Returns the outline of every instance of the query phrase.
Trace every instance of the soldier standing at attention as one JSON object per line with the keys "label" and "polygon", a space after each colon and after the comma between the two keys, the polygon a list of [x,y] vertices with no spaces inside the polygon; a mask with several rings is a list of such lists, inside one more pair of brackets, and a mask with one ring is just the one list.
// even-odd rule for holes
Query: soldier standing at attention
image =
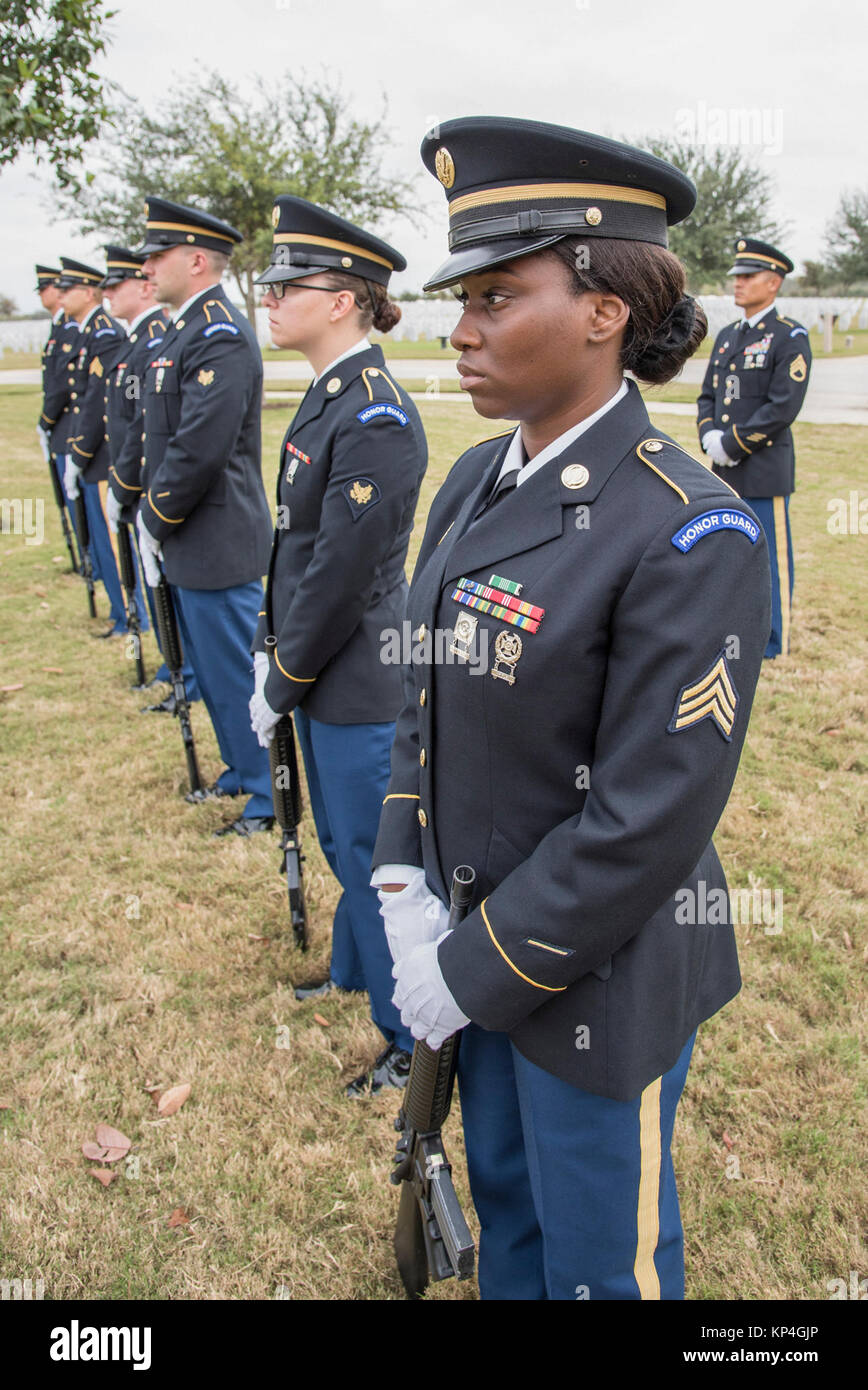
{"label": "soldier standing at attention", "polygon": [[74,343],[78,338],[78,324],[64,311],[59,284],[61,269],[37,264],[37,292],[43,306],[51,315],[51,327],[42,355],[42,378],[43,400],[38,426],[49,461],[60,482],[60,494],[71,525],[74,530],[74,509],[70,506],[63,487],[65,462],[63,462],[67,431],[65,417],[69,403],[69,387],[67,363]]}
{"label": "soldier standing at attention", "polygon": [[343,891],[334,919],[330,976],[324,984],[295,992],[302,1000],[335,987],[369,992],[372,1017],[387,1043],[371,1069],[346,1087],[350,1098],[406,1084],[413,1040],[392,1003],[391,961],[370,876],[371,855],[389,772],[389,752],[402,699],[401,667],[383,662],[384,640],[404,629],[407,589],[404,568],[418,494],[427,463],[427,445],[416,407],[387,371],[381,349],[367,341],[371,326],[387,333],[401,314],[386,292],[392,271],[405,269],[405,259],[388,244],[339,217],[295,196],[276,198],[272,263],[260,278],[275,345],[303,351],[317,375],[283,439],[278,477],[278,513],[263,615],[256,632],[257,693],[251,704],[252,725],[266,745],[281,714],[294,712],[320,844]]}
{"label": "soldier standing at attention", "polygon": [[141,498],[137,520],[142,560],[150,585],[161,581],[160,559],[174,597],[184,652],[195,673],[227,767],[209,789],[187,795],[192,800],[249,795],[242,814],[214,833],[247,835],[271,829],[274,820],[268,757],[249,728],[248,703],[253,687],[250,646],[262,602],[262,575],[267,565],[271,524],[261,476],[260,422],[262,363],[256,336],[246,317],[231,305],[221,283],[233,246],[242,240],[241,233],[211,215],[152,196],[148,199],[145,243],[137,249],[157,299],[173,310],[164,337],[145,365],[141,444]]}
{"label": "soldier standing at attention", "polygon": [[[711,840],[735,776],[769,628],[768,558],[763,528],[727,486],[651,425],[639,390],[623,372],[657,384],[675,376],[706,334],[704,314],[684,290],[684,268],[666,249],[668,226],[689,216],[697,194],[685,174],[648,153],[584,132],[522,120],[473,117],[444,123],[423,140],[422,159],[448,192],[451,254],[425,289],[457,285],[463,313],[452,335],[462,382],[479,414],[519,426],[468,450],[455,465],[432,505],[407,605],[414,639],[452,629],[455,661],[412,662],[392,755],[392,773],[374,856],[403,1022],[434,1047],[461,1028],[458,1074],[471,1189],[481,1224],[479,1287],[487,1299],[682,1299],[684,1246],[669,1141],[698,1026],[731,999],[741,984],[724,874]],[[477,870],[477,892],[464,923],[450,933],[446,905],[453,869],[463,863]],[[716,905],[713,926],[704,915],[709,890]]]}
{"label": "soldier standing at attention", "polygon": [[739,238],[735,246],[735,262],[728,274],[734,277],[734,298],[742,316],[718,333],[697,403],[699,440],[714,469],[742,497],[747,499],[761,521],[768,540],[772,582],[772,629],[765,655],[768,659],[789,653],[791,603],[794,575],[788,499],[795,488],[794,446],[791,427],[805,401],[812,356],[806,327],[777,313],[773,304],[785,276],[793,271],[793,262],[775,247],[754,238]]}
{"label": "soldier standing at attention", "polygon": [[83,490],[92,551],[94,576],[103,582],[110,601],[110,615],[113,625],[99,636],[110,637],[127,632],[127,621],[114,548],[108,531],[106,514],[109,454],[105,443],[104,396],[106,378],[119,358],[125,337],[123,327],[102,308],[102,270],[61,256],[62,273],[60,281],[65,311],[77,322],[79,333],[70,355],[67,373],[70,405],[66,417],[64,488],[71,501]]}

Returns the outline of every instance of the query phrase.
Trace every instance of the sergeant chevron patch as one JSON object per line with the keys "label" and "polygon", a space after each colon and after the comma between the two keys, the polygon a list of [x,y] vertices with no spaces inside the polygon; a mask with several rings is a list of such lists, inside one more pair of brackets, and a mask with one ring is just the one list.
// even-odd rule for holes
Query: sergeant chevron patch
{"label": "sergeant chevron patch", "polygon": [[680,691],[672,718],[666,732],[674,733],[692,726],[707,718],[713,720],[725,742],[730,742],[739,699],[723,651],[721,651],[707,671],[695,682],[684,686]]}

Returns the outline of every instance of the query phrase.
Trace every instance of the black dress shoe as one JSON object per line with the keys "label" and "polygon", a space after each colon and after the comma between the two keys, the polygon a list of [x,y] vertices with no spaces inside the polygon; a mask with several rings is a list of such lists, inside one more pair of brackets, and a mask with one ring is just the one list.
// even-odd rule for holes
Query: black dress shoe
{"label": "black dress shoe", "polygon": [[345,1088],[345,1093],[348,1098],[360,1098],[377,1093],[384,1088],[404,1089],[410,1076],[411,1054],[399,1048],[392,1042],[386,1050],[377,1057],[372,1070],[359,1076]]}
{"label": "black dress shoe", "polygon": [[248,837],[256,833],[271,830],[275,821],[275,816],[248,817],[240,817],[212,833],[216,837],[221,837],[231,834],[236,834],[244,837]]}
{"label": "black dress shoe", "polygon": [[127,634],[123,631],[116,628],[113,626],[102,632],[90,634],[97,640],[104,640],[116,637],[120,637]]}
{"label": "black dress shoe", "polygon": [[165,713],[170,715],[174,715],[176,711],[176,700],[173,690],[160,702],[142,707],[140,713]]}
{"label": "black dress shoe", "polygon": [[309,999],[322,997],[330,993],[338,988],[330,978],[317,985],[312,985],[305,987],[295,988],[294,993],[296,1000],[302,1002]]}
{"label": "black dress shoe", "polygon": [[241,791],[229,792],[216,782],[207,788],[201,788],[196,791],[185,794],[185,801],[191,804],[199,804],[212,799],[233,798],[241,795]]}

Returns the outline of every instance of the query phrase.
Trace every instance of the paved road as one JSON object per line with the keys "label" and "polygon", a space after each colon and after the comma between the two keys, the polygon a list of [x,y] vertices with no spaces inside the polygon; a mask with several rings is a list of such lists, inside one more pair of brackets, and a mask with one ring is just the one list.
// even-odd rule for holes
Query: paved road
{"label": "paved road", "polygon": [[[806,401],[798,419],[803,423],[868,425],[868,356],[814,360]],[[423,383],[426,388],[436,389],[435,383],[457,380],[457,371],[454,359],[408,359],[393,359],[391,366],[394,373],[403,380]],[[311,367],[305,361],[266,361],[264,369],[266,383],[288,379],[306,381],[312,377]],[[40,369],[12,369],[0,371],[0,385],[38,385],[41,379]],[[678,381],[686,385],[699,385],[707,364],[701,360],[687,363]],[[689,416],[694,413],[694,406],[687,404],[651,402],[651,407],[658,412]],[[465,393],[441,392],[439,400],[470,401]],[[423,390],[411,392],[414,399],[435,400]],[[291,400],[295,393],[288,393],[286,399]]]}

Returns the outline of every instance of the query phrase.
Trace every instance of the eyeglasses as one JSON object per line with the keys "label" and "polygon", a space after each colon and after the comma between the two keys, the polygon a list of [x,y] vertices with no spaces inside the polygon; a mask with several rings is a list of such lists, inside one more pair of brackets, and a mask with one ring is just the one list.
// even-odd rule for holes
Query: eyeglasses
{"label": "eyeglasses", "polygon": [[332,288],[303,284],[293,281],[276,281],[266,284],[265,292],[270,293],[278,302],[282,299],[287,289],[318,290],[322,292],[333,294],[339,292]]}

